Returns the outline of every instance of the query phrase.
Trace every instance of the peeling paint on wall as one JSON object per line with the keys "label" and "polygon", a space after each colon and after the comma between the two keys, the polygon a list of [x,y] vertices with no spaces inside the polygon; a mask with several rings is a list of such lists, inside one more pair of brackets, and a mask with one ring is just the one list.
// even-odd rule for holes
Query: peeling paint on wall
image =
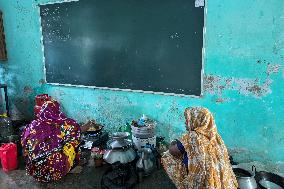
{"label": "peeling paint on wall", "polygon": [[247,96],[251,95],[257,98],[263,97],[271,93],[270,85],[272,84],[272,80],[268,78],[269,79],[265,79],[265,81],[261,81],[258,79],[249,79],[247,78],[243,79],[239,79],[233,78],[233,82],[235,83],[235,87],[234,85],[230,88],[228,89],[237,91],[241,94]]}
{"label": "peeling paint on wall", "polygon": [[203,84],[203,88],[206,93],[213,94],[220,94],[220,96],[222,92],[220,90],[221,77],[219,76],[208,75],[204,75]]}
{"label": "peeling paint on wall", "polygon": [[267,73],[268,75],[272,74],[277,73],[280,71],[281,65],[279,64],[269,64],[267,67]]}
{"label": "peeling paint on wall", "polygon": [[3,84],[4,82],[4,68],[1,68],[0,66],[0,83]]}
{"label": "peeling paint on wall", "polygon": [[33,93],[33,88],[30,86],[25,86],[24,89],[24,93],[27,94]]}
{"label": "peeling paint on wall", "polygon": [[228,98],[218,98],[216,99],[215,100],[215,101],[217,104],[220,103],[218,104],[228,102],[231,100]]}
{"label": "peeling paint on wall", "polygon": [[234,154],[239,153],[237,154],[243,153],[247,153],[249,150],[247,148],[243,148],[235,147],[237,148],[232,148],[228,150],[230,154]]}
{"label": "peeling paint on wall", "polygon": [[[212,75],[205,75],[204,78],[204,89],[207,93],[216,95],[221,96],[224,90],[229,90],[236,91],[240,94],[247,96],[252,96],[256,98],[267,96],[267,95],[272,93],[271,88],[273,81],[269,76],[272,74],[276,74],[280,71],[281,65],[279,64],[268,64],[267,66],[266,73],[268,77],[264,79],[254,78],[255,79],[249,78],[236,78],[230,77],[230,78]],[[215,102],[224,102],[221,98]]]}
{"label": "peeling paint on wall", "polygon": [[39,82],[39,84],[45,84],[46,83],[45,79],[40,79]]}

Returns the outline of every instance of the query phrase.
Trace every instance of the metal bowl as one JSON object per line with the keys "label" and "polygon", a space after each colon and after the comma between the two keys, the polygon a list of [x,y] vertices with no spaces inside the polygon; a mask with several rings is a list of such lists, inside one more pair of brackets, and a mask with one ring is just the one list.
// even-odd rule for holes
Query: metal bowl
{"label": "metal bowl", "polygon": [[111,140],[107,142],[107,148],[110,149],[120,149],[122,150],[127,148],[132,147],[132,142],[133,141],[129,140],[126,139],[121,141],[115,140]]}
{"label": "metal bowl", "polygon": [[113,132],[112,138],[115,140],[120,140],[118,141],[126,139],[130,134],[127,132],[115,132],[114,134]]}
{"label": "metal bowl", "polygon": [[262,189],[267,189],[269,188],[274,189],[278,189],[284,188],[284,178],[280,176],[269,172],[261,171],[259,172],[257,172],[255,178],[258,183],[259,187]]}
{"label": "metal bowl", "polygon": [[87,134],[91,134],[92,135],[97,134],[101,132],[104,126],[99,124],[97,124],[93,127],[96,127],[96,130],[87,130],[86,132]]}
{"label": "metal bowl", "polygon": [[117,133],[113,133],[112,138],[113,140],[109,142],[112,142],[108,145],[110,148],[111,149],[124,149],[130,147],[130,143],[129,142],[126,138],[130,135],[128,132],[115,132]]}

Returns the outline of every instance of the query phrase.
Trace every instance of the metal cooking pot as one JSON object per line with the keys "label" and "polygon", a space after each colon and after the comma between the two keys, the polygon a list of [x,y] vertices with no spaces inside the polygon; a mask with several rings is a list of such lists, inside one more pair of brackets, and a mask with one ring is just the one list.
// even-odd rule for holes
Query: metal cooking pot
{"label": "metal cooking pot", "polygon": [[103,158],[106,162],[111,164],[118,163],[124,164],[128,163],[132,161],[136,158],[136,153],[131,146],[129,141],[125,139],[129,136],[129,133],[125,132],[117,132],[112,135],[113,140],[109,146],[110,148],[111,149],[107,150],[103,157]]}
{"label": "metal cooking pot", "polygon": [[136,158],[136,154],[134,150],[131,148],[129,148],[125,150],[109,150],[104,154],[103,158],[107,163],[111,164],[118,163],[125,164],[131,162]]}
{"label": "metal cooking pot", "polygon": [[237,165],[233,165],[232,167],[237,179],[238,183],[238,188],[243,189],[255,189],[257,188],[257,184],[255,178],[254,179],[256,170],[254,165],[253,167],[252,165],[252,171],[249,171],[242,168]]}
{"label": "metal cooking pot", "polygon": [[127,138],[129,135],[129,133],[127,132],[115,132],[117,133],[113,133],[112,137],[113,141],[111,142],[110,147],[112,150],[117,149],[126,149],[130,147],[130,145],[131,141],[127,140]]}

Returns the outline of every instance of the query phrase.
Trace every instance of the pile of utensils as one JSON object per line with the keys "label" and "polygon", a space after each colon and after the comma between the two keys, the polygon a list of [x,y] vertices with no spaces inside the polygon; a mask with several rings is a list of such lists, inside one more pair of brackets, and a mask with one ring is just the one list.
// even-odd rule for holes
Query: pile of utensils
{"label": "pile of utensils", "polygon": [[238,184],[238,188],[241,189],[255,189],[259,188],[264,189],[284,189],[284,178],[279,175],[276,174],[263,171],[256,171],[256,170],[255,166],[252,166],[252,170],[247,170],[238,165],[233,165],[233,170],[237,178]]}

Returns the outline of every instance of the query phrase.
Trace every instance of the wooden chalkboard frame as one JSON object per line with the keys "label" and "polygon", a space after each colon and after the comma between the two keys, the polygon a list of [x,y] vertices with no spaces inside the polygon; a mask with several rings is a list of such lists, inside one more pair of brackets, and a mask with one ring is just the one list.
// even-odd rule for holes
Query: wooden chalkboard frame
{"label": "wooden chalkboard frame", "polygon": [[[101,87],[94,86],[78,85],[59,83],[57,83],[47,82],[46,77],[46,70],[45,63],[44,48],[42,24],[42,19],[39,15],[40,28],[41,38],[40,42],[41,41],[43,57],[42,61],[43,61],[44,84],[55,86],[70,87],[83,88],[105,90],[114,91],[135,92],[140,93],[151,94],[169,96],[185,97],[194,98],[202,98],[204,94],[203,78],[204,76],[204,67],[205,47],[205,43],[206,27],[207,7],[207,0],[195,0],[195,4],[196,6],[196,1],[203,1],[203,11],[204,17],[203,24],[204,22],[203,29],[203,37],[202,52],[201,73],[201,86],[200,95],[185,94],[181,94],[164,92],[146,91],[142,90],[126,89],[119,88]],[[38,14],[40,15],[40,10],[40,6],[58,3],[75,2],[81,0],[65,0],[61,1],[49,2],[37,4],[38,10]]]}

